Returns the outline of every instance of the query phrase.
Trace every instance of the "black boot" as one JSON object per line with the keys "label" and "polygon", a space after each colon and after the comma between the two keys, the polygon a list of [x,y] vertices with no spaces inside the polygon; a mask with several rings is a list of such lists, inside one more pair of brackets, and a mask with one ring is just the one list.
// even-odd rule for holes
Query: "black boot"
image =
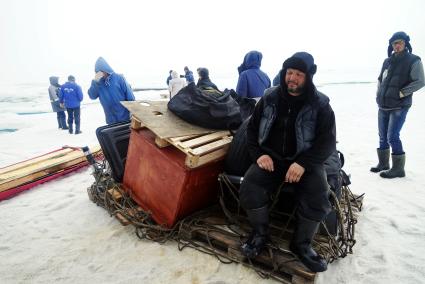
{"label": "black boot", "polygon": [[75,134],[79,134],[83,132],[80,130],[80,125],[78,124],[76,124],[76,127]]}
{"label": "black boot", "polygon": [[379,149],[378,147],[377,152],[379,161],[377,166],[370,169],[371,172],[375,172],[376,173],[384,170],[388,170],[390,168],[389,163],[390,149]]}
{"label": "black boot", "polygon": [[253,228],[253,230],[247,241],[241,246],[242,253],[249,258],[254,258],[259,255],[266,245],[269,239],[268,233],[269,219],[269,215],[268,208],[269,207],[265,206],[260,208],[246,210],[248,217],[250,223]]}
{"label": "black boot", "polygon": [[405,177],[405,169],[404,171],[405,163],[405,154],[400,154],[402,155],[392,155],[392,168],[389,170],[380,173],[380,177],[386,178]]}
{"label": "black boot", "polygon": [[327,264],[325,260],[319,255],[314,251],[311,245],[313,239],[318,229],[320,223],[309,219],[305,218],[298,214],[297,217],[297,225],[292,239],[290,245],[290,249],[300,260],[307,268],[314,272],[321,272],[327,270]]}

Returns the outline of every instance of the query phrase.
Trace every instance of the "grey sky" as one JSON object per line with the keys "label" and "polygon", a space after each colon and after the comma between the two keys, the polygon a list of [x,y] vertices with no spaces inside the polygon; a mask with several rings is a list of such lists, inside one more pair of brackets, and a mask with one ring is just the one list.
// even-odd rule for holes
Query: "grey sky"
{"label": "grey sky", "polygon": [[312,53],[320,70],[329,69],[376,69],[377,73],[385,56],[388,40],[393,32],[403,30],[410,34],[413,53],[425,57],[425,22],[422,15],[425,10],[425,1],[418,0],[390,1],[277,1],[268,0],[258,1],[200,1],[175,1],[157,0],[153,1],[59,0],[0,0],[0,82],[46,82],[49,75],[59,75],[63,79],[69,74],[73,74],[86,84],[94,74],[94,62],[98,56],[103,56],[117,72],[122,73],[135,85],[140,86],[158,81],[161,86],[170,68],[182,72],[186,64],[193,70],[201,66],[208,67],[213,77],[237,76],[237,68],[246,52],[255,49],[263,53],[263,68],[272,78],[279,69],[284,59],[297,51],[305,50]]}

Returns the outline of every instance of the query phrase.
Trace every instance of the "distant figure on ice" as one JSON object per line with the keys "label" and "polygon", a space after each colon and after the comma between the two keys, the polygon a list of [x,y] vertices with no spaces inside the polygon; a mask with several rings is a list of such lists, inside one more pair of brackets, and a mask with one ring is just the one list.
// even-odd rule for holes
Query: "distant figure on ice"
{"label": "distant figure on ice", "polygon": [[218,90],[218,88],[210,79],[209,75],[209,71],[207,68],[201,67],[197,69],[197,70],[199,78],[197,83],[197,87],[203,89],[207,89],[211,88],[217,90]]}
{"label": "distant figure on ice", "polygon": [[272,86],[276,86],[280,85],[281,71],[281,69],[276,76],[274,78],[272,82]]}
{"label": "distant figure on ice", "polygon": [[239,193],[241,206],[245,209],[250,223],[253,229],[248,239],[241,247],[243,254],[249,258],[254,258],[260,254],[269,241],[269,208],[270,196],[284,182],[293,184],[298,206],[296,213],[296,227],[289,248],[301,261],[307,267],[314,272],[320,272],[327,269],[326,261],[314,251],[311,245],[320,223],[325,219],[331,209],[329,198],[329,188],[324,167],[324,163],[330,155],[336,151],[336,130],[334,113],[329,103],[329,98],[317,90],[313,82],[313,77],[317,68],[311,54],[304,52],[297,52],[291,57],[285,60],[282,67],[282,74],[280,86],[267,89],[264,95],[257,104],[254,112],[250,119],[247,130],[247,142],[249,154],[253,162],[245,174]]}
{"label": "distant figure on ice", "polygon": [[60,86],[58,82],[59,78],[60,77],[53,76],[49,77],[50,85],[48,89],[51,105],[52,107],[52,111],[57,113],[57,117],[58,127],[60,129],[64,129],[64,130],[68,129],[66,122],[66,117],[64,108],[60,106],[59,95],[59,90]]}
{"label": "distant figure on ice", "polygon": [[185,75],[184,76],[186,80],[187,84],[189,84],[195,81],[194,80],[193,72],[189,70],[189,69],[186,65],[184,68]]}
{"label": "distant figure on ice", "polygon": [[186,80],[180,77],[177,71],[173,70],[171,73],[171,77],[173,78],[169,81],[169,85],[170,99],[177,94],[180,90],[186,86]]}
{"label": "distant figure on ice", "polygon": [[70,75],[67,82],[61,86],[60,91],[60,102],[62,106],[65,106],[68,114],[69,133],[73,135],[73,124],[75,121],[75,134],[79,134],[82,133],[80,127],[80,104],[83,99],[83,94],[80,86],[75,83],[75,76]]}
{"label": "distant figure on ice", "polygon": [[258,51],[249,51],[245,56],[242,64],[238,67],[239,77],[236,89],[237,94],[243,97],[254,98],[258,99],[263,96],[265,89],[270,88],[271,82],[267,74],[260,70],[261,63],[262,59],[262,54]]}
{"label": "distant figure on ice", "polygon": [[[410,44],[410,37],[404,32],[395,32],[389,40],[388,53],[388,57],[384,62],[378,80],[378,88],[376,96],[376,100],[378,107],[379,148],[377,148],[377,152],[379,161],[378,165],[369,169],[373,172],[381,172],[380,177],[387,178],[404,177],[405,173],[404,169],[405,165],[405,153],[399,136],[409,110],[412,104],[412,94],[424,86],[424,72],[422,63],[420,58],[412,53],[412,48]],[[390,170],[389,160],[391,147],[392,166]]]}
{"label": "distant figure on ice", "polygon": [[93,100],[99,98],[105,114],[106,122],[108,124],[129,120],[130,116],[129,112],[119,101],[134,101],[135,99],[131,88],[122,75],[115,73],[106,61],[100,56],[95,63],[95,78],[92,80],[91,85],[88,91],[89,97]]}
{"label": "distant figure on ice", "polygon": [[169,86],[169,82],[172,78],[172,71],[174,70],[170,70],[169,72],[169,76],[167,78],[166,82],[167,86]]}

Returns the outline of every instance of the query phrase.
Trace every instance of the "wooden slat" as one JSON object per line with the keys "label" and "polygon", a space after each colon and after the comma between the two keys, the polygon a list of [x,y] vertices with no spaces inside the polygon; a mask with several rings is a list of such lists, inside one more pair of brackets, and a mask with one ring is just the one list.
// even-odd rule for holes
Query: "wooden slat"
{"label": "wooden slat", "polygon": [[118,200],[122,198],[122,197],[121,193],[117,190],[115,190],[112,188],[108,190],[108,192],[112,197],[114,200]]}
{"label": "wooden slat", "polygon": [[[220,229],[216,230],[207,230],[202,227],[195,226],[191,226],[186,228],[193,232],[190,237],[200,241],[199,236],[203,241],[207,240],[208,243],[212,245],[216,252],[221,251],[225,256],[227,252],[236,257],[240,262],[244,262],[247,260],[237,252],[240,251],[240,241],[239,236],[232,236],[226,232],[222,232]],[[264,252],[255,258],[255,262],[270,266],[274,261],[285,265],[279,265],[280,270],[292,276],[299,276],[292,280],[300,281],[305,279],[306,283],[312,283],[316,277],[316,273],[311,272],[302,265],[291,253],[287,253],[276,251],[273,256],[273,261],[270,257],[266,249]]]}
{"label": "wooden slat", "polygon": [[227,136],[230,135],[230,131],[220,131],[218,132],[217,132],[201,136],[197,138],[191,139],[184,142],[176,143],[177,146],[184,148],[191,148],[222,138],[223,136]]}
{"label": "wooden slat", "polygon": [[196,156],[188,155],[185,160],[185,165],[190,168],[195,168],[210,162],[221,159],[222,158],[227,154],[227,151],[229,146],[227,145],[222,148],[216,151],[207,154],[202,156]]}
{"label": "wooden slat", "polygon": [[65,148],[58,151],[32,159],[5,167],[0,169],[0,178],[1,180],[1,175],[5,174],[5,173],[19,169],[42,161],[47,160],[53,157],[59,157],[67,154],[75,150],[69,148]]}
{"label": "wooden slat", "polygon": [[223,147],[226,145],[231,143],[232,139],[231,137],[225,137],[225,138],[204,145],[194,149],[192,149],[188,152],[193,155],[200,155],[200,156],[207,153]]}
{"label": "wooden slat", "polygon": [[65,163],[53,166],[49,168],[41,170],[31,174],[14,179],[11,180],[6,183],[0,185],[0,192],[2,192],[26,183],[37,180],[45,176],[47,176],[53,173],[58,172],[71,166],[76,165],[86,160],[85,157],[81,157],[71,161],[69,161]]}
{"label": "wooden slat", "polygon": [[[86,160],[84,154],[81,150],[71,149],[72,151],[65,155],[62,155],[58,157],[52,157],[47,160],[42,160],[35,164],[30,164],[24,168],[19,168],[14,171],[3,174],[0,178],[0,192],[4,191],[40,178],[46,176],[50,174],[64,169],[82,162]],[[93,151],[92,153],[96,155],[100,153],[100,146],[95,146],[97,147],[92,147]]]}
{"label": "wooden slat", "polygon": [[187,136],[183,136],[167,138],[168,141],[172,143],[181,142],[179,141],[187,140],[193,138],[198,137],[198,135],[185,135]]}
{"label": "wooden slat", "polygon": [[37,163],[29,165],[26,167],[22,168],[6,173],[1,176],[0,185],[10,180],[22,177],[30,174],[34,172],[50,168],[50,167],[55,166],[62,163],[70,161],[83,156],[82,152],[74,151],[66,155],[58,157],[53,157],[49,159],[41,161]]}

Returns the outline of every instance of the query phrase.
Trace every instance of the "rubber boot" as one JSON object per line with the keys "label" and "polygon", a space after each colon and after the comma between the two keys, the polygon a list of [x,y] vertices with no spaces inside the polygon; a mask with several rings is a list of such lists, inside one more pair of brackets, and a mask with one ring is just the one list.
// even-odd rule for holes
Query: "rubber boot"
{"label": "rubber boot", "polygon": [[405,154],[400,154],[402,155],[392,155],[392,168],[389,170],[380,173],[380,176],[384,178],[388,178],[405,177],[405,169],[404,171],[405,163]]}
{"label": "rubber boot", "polygon": [[379,162],[377,166],[370,169],[370,171],[376,173],[381,171],[390,169],[389,163],[390,149],[379,149],[378,147],[377,151]]}
{"label": "rubber boot", "polygon": [[325,260],[319,255],[314,251],[311,245],[314,237],[318,229],[320,223],[306,218],[298,214],[297,219],[297,225],[292,239],[290,245],[290,249],[299,259],[303,264],[313,272],[322,272],[327,270],[327,264]]}
{"label": "rubber boot", "polygon": [[246,257],[250,258],[254,258],[259,255],[266,245],[269,240],[268,230],[269,224],[269,215],[268,208],[269,207],[265,206],[260,208],[246,210],[248,217],[250,223],[253,229],[248,239],[241,247],[242,252]]}

